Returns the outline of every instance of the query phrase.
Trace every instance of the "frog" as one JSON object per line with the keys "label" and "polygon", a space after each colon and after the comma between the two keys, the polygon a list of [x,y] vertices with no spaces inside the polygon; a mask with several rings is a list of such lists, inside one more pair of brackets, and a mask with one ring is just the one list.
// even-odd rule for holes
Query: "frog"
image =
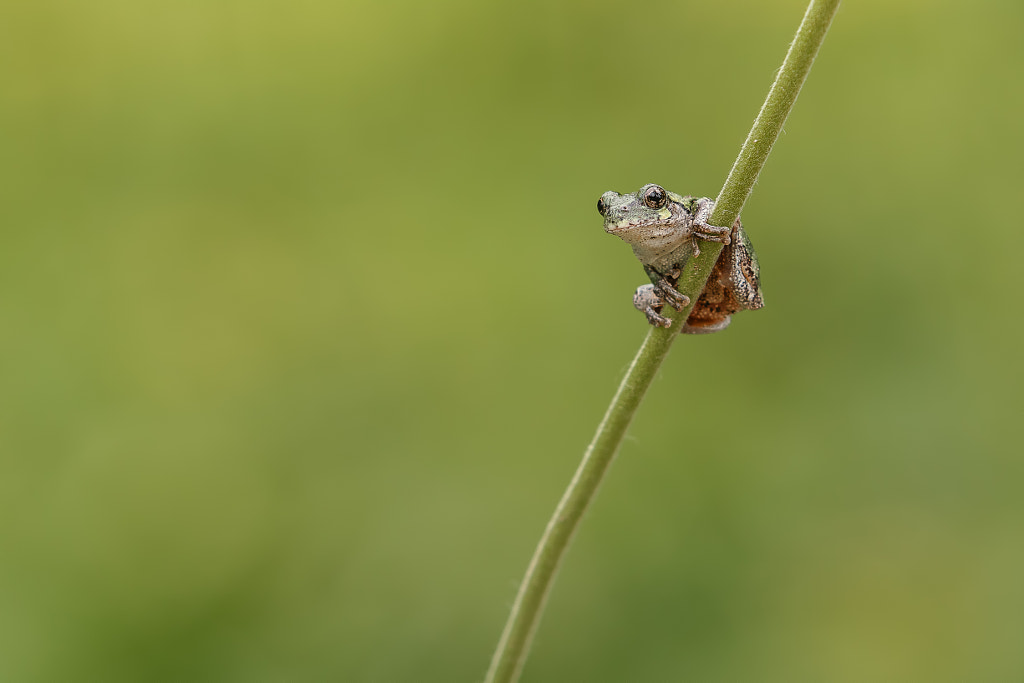
{"label": "frog", "polygon": [[641,311],[652,326],[669,327],[672,321],[661,314],[666,304],[680,312],[690,305],[690,298],[677,289],[683,270],[691,258],[700,254],[700,241],[724,244],[708,281],[681,330],[689,334],[704,334],[718,332],[729,326],[733,314],[742,310],[756,310],[765,306],[760,286],[760,268],[753,246],[738,217],[731,227],[714,226],[707,223],[716,202],[706,197],[682,196],[650,182],[634,193],[622,194],[611,191],[603,193],[598,201],[598,211],[604,218],[604,230],[630,244],[651,282],[638,287],[633,297],[634,307]]}

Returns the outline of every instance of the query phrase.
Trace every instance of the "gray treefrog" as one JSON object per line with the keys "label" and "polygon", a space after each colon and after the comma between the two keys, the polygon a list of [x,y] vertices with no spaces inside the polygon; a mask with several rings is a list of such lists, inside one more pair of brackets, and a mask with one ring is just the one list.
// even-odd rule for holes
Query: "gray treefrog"
{"label": "gray treefrog", "polygon": [[604,218],[604,231],[618,236],[631,245],[652,283],[638,288],[633,298],[634,306],[645,314],[651,325],[668,327],[671,321],[660,314],[665,303],[680,311],[690,304],[689,297],[679,292],[677,286],[683,269],[691,257],[700,253],[699,240],[716,241],[725,245],[704,288],[681,331],[692,334],[718,332],[729,325],[732,314],[740,310],[761,308],[764,304],[759,281],[759,265],[751,243],[738,218],[731,229],[706,223],[714,206],[714,200],[674,194],[655,184],[647,184],[635,193],[622,195],[610,191],[603,194],[598,202],[598,209]]}

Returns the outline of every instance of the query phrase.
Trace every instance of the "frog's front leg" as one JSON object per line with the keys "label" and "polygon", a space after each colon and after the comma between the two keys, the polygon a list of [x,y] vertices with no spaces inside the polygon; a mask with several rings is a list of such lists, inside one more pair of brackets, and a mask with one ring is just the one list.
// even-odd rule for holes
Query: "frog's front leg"
{"label": "frog's front leg", "polygon": [[650,266],[644,266],[645,270],[653,284],[643,285],[637,288],[633,298],[634,307],[644,313],[650,323],[655,326],[666,327],[670,326],[671,320],[661,315],[661,311],[666,303],[673,307],[676,311],[681,311],[689,305],[691,300],[688,296],[678,291],[677,287],[681,269],[677,267],[670,270],[663,274]]}
{"label": "frog's front leg", "polygon": [[680,267],[675,267],[663,273],[650,266],[645,266],[644,269],[652,283],[654,292],[677,311],[681,311],[690,304],[690,298],[677,289],[678,284],[682,271]]}
{"label": "frog's front leg", "polygon": [[655,290],[655,286],[651,284],[646,284],[637,288],[633,298],[634,307],[644,313],[647,319],[650,324],[659,327],[669,327],[671,324],[671,320],[661,315],[660,313],[666,301],[658,295]]}
{"label": "frog's front leg", "polygon": [[[709,225],[708,220],[716,202],[707,198],[697,199],[697,211],[693,218],[692,229],[694,236],[709,241],[722,242],[725,246],[731,243],[732,228]],[[694,244],[694,255],[699,255],[699,249],[696,238]]]}

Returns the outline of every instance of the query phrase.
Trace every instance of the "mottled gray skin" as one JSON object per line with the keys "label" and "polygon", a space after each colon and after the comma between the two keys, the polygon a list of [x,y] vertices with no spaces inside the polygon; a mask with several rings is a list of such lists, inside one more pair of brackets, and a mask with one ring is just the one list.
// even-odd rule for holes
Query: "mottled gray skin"
{"label": "mottled gray skin", "polygon": [[635,193],[621,195],[614,192],[604,192],[598,203],[598,210],[604,217],[604,231],[618,236],[631,245],[653,284],[638,287],[634,296],[634,306],[643,312],[652,326],[668,327],[672,321],[660,314],[666,302],[678,311],[689,305],[691,299],[677,290],[680,274],[691,257],[700,253],[699,240],[722,242],[724,246],[706,286],[693,308],[682,331],[691,334],[716,332],[728,326],[734,313],[740,310],[761,308],[764,304],[759,283],[759,266],[753,248],[738,219],[731,229],[708,225],[707,220],[715,204],[711,199],[677,195],[655,184],[648,184]]}

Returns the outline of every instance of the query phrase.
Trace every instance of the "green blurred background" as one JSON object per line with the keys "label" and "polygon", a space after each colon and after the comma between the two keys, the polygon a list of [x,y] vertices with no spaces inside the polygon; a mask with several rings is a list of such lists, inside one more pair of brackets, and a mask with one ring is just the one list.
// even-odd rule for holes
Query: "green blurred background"
{"label": "green blurred background", "polygon": [[[645,277],[626,245],[602,232],[596,198],[654,181],[684,193],[716,195],[803,13],[804,0],[700,2],[235,1],[7,0],[0,16],[0,681],[131,681],[475,681],[482,678],[521,574],[544,525],[646,328],[629,297]],[[767,308],[739,315],[726,333],[679,340],[566,560],[523,681],[1024,681],[1024,489],[1020,294],[1024,6],[1019,0],[961,3],[870,0],[845,4],[743,216],[761,259]]]}

